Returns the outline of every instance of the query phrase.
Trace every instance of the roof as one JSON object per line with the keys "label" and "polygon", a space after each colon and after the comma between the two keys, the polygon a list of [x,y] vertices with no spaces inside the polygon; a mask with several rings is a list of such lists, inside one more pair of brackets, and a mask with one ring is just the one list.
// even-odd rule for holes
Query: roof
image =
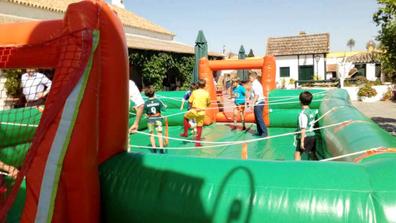
{"label": "roof", "polygon": [[[161,40],[153,38],[141,36],[139,35],[128,35],[126,36],[127,40],[127,44],[129,48],[131,48],[145,50],[161,51],[166,52],[172,52],[188,54],[194,54],[194,47],[181,43],[174,41]],[[225,57],[222,54],[213,52],[208,52],[209,56],[220,57]]]}
{"label": "roof", "polygon": [[326,67],[326,72],[337,72],[337,64],[327,64]]}
{"label": "roof", "polygon": [[380,52],[374,51],[370,52],[364,52],[356,54],[352,56],[346,58],[345,60],[346,62],[355,63],[379,63],[379,58]]}
{"label": "roof", "polygon": [[293,36],[274,38],[269,38],[267,42],[267,50],[266,55],[282,56],[291,55],[316,54],[321,54],[329,52],[329,33],[313,34],[308,35],[303,33],[297,36]]}
{"label": "roof", "polygon": [[[162,27],[151,22],[144,18],[139,16],[134,13],[122,8],[117,7],[113,5],[109,5],[114,9],[118,15],[123,24],[124,25],[138,28],[148,30],[154,32],[171,35],[175,35],[174,34]],[[38,8],[50,11],[58,12],[63,13],[66,11],[68,5],[72,3],[79,2],[79,0],[4,0],[9,2],[30,7]]]}

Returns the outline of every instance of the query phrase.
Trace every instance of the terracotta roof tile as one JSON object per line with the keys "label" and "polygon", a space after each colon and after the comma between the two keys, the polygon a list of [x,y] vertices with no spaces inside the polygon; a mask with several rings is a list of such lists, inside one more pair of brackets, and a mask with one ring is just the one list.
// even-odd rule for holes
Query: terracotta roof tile
{"label": "terracotta roof tile", "polygon": [[329,52],[329,33],[323,33],[321,34],[310,34],[312,35],[305,34],[301,34],[297,36],[282,37],[276,38],[269,38],[267,44],[267,50],[266,54],[269,55],[280,56],[291,55],[314,54],[320,54]]}
{"label": "terracotta roof tile", "polygon": [[358,63],[379,63],[379,56],[380,52],[376,52],[374,51],[372,52],[364,52],[356,54],[352,56],[350,56],[345,59],[347,61],[345,62]]}
{"label": "terracotta roof tile", "polygon": [[[117,13],[121,20],[124,25],[134,27],[151,31],[170,35],[174,35],[174,34],[158,25],[154,24],[146,19],[135,14],[127,10],[111,5],[112,7]],[[68,5],[72,3],[79,2],[79,0],[5,0],[9,2],[27,6],[32,7],[38,8],[50,11],[60,12],[64,13],[66,10]]]}

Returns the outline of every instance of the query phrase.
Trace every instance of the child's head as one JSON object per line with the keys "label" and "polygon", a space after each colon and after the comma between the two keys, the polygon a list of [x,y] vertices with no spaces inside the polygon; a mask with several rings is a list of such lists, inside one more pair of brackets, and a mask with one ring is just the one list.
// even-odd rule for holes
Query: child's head
{"label": "child's head", "polygon": [[144,90],[146,96],[150,98],[154,97],[155,91],[154,87],[152,86],[148,86],[145,90],[145,92]]}
{"label": "child's head", "polygon": [[192,83],[190,86],[190,91],[196,90],[198,87],[197,83]]}
{"label": "child's head", "polygon": [[238,78],[234,78],[232,81],[232,85],[233,87],[237,87],[239,85],[240,81],[240,79]]}
{"label": "child's head", "polygon": [[257,73],[253,71],[249,72],[249,79],[252,83],[256,78],[257,80]]}
{"label": "child's head", "polygon": [[309,105],[311,102],[313,98],[312,94],[309,92],[307,91],[303,91],[305,92],[300,93],[299,98],[301,104],[304,105]]}
{"label": "child's head", "polygon": [[205,88],[206,84],[206,81],[203,79],[199,79],[198,83],[198,87],[201,88]]}

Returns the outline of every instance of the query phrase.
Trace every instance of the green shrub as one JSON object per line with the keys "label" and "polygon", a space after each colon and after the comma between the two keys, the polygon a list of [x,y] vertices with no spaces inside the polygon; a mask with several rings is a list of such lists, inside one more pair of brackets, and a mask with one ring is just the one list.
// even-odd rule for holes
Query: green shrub
{"label": "green shrub", "polygon": [[20,97],[21,93],[21,76],[23,73],[21,69],[6,69],[8,70],[3,70],[3,72],[5,75],[6,79],[5,83],[5,87],[6,93],[8,97],[12,97],[16,98]]}
{"label": "green shrub", "polygon": [[377,91],[368,84],[365,85],[359,89],[358,94],[358,96],[363,97],[373,97],[377,95]]}

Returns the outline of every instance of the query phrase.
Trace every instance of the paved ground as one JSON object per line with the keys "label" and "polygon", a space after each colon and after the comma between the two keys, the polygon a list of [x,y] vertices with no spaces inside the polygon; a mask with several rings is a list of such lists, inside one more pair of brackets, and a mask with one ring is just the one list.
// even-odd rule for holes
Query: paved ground
{"label": "paved ground", "polygon": [[361,112],[374,121],[380,126],[395,136],[396,136],[396,102],[389,101],[385,101],[385,102],[380,101],[378,102],[369,103],[357,102],[353,102],[353,105],[361,111]]}

